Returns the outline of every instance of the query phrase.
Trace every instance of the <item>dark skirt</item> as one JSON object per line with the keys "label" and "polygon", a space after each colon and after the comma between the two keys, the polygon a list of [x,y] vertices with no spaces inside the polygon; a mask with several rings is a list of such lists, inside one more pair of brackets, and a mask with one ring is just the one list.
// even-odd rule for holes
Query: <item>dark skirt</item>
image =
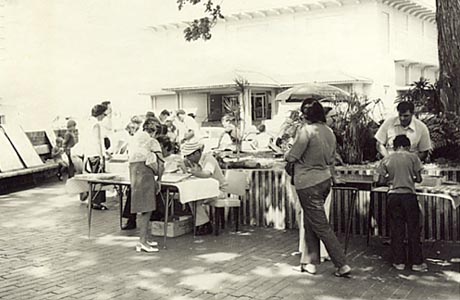
{"label": "dark skirt", "polygon": [[131,213],[150,212],[156,210],[156,201],[155,178],[153,172],[153,170],[146,166],[144,162],[135,162],[129,164],[130,179],[131,185]]}

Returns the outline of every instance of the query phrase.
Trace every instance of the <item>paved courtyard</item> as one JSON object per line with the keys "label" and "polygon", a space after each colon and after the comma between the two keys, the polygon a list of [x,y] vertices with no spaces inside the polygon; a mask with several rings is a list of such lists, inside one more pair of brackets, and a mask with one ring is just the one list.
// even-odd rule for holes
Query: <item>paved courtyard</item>
{"label": "paved courtyard", "polygon": [[395,271],[387,261],[389,257],[389,247],[383,245],[379,239],[373,239],[371,246],[367,248],[364,238],[354,236],[348,256],[354,271],[350,278],[337,278],[332,275],[334,269],[331,262],[322,263],[316,276],[297,273],[291,267],[298,264],[299,257],[291,254],[297,250],[297,232],[293,230],[283,231],[266,228],[245,227],[237,234],[226,231],[218,237],[210,236],[193,238],[191,234],[168,240],[168,248],[155,254],[137,253],[134,249],[137,231],[123,232],[118,227],[118,202],[114,199],[108,199],[109,211],[94,211],[92,237],[88,241],[86,203],[80,202],[77,196],[66,195],[63,183],[50,183],[33,189],[0,196],[0,299],[172,299],[177,300],[200,299],[322,299],[460,299],[460,244],[437,243],[425,243],[424,249],[430,271],[426,273],[416,273],[409,271]]}

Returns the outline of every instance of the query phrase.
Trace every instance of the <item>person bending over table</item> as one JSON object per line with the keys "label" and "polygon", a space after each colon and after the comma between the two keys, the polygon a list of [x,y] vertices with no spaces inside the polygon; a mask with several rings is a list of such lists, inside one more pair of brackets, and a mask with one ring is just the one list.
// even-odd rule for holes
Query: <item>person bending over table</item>
{"label": "person bending over table", "polygon": [[[379,177],[379,184],[389,183],[388,200],[388,210],[390,218],[391,244],[393,263],[393,267],[400,271],[405,269],[406,263],[410,265],[413,271],[423,272],[427,270],[427,265],[423,261],[422,249],[420,241],[420,229],[419,208],[415,188],[415,182],[421,183],[422,179],[421,172],[422,168],[422,164],[419,158],[413,153],[408,152],[411,146],[409,138],[404,135],[397,135],[393,142],[394,152],[389,155],[382,160],[377,170]],[[408,246],[408,251],[407,256],[404,244],[406,226],[407,224]]]}
{"label": "person bending over table", "polygon": [[156,208],[156,197],[160,190],[159,182],[162,175],[162,151],[158,142],[155,138],[160,126],[160,122],[155,118],[147,118],[143,124],[143,130],[135,133],[129,148],[129,168],[131,187],[131,213],[139,213],[140,237],[139,242],[136,246],[136,251],[154,252],[158,252],[158,243],[152,240],[150,218],[152,213]]}
{"label": "person bending over table", "polygon": [[377,150],[383,157],[387,157],[393,150],[393,141],[397,135],[403,134],[407,136],[411,143],[410,151],[416,153],[423,162],[427,157],[429,152],[432,148],[429,131],[426,125],[421,121],[415,118],[414,117],[414,105],[412,102],[402,101],[397,106],[398,116],[389,118],[382,124],[375,135],[375,139],[377,140]]}
{"label": "person bending over table", "polygon": [[[211,153],[203,153],[204,145],[195,140],[190,140],[181,145],[181,152],[184,158],[184,162],[188,172],[194,176],[200,178],[213,178],[218,181],[223,197],[226,189],[226,181],[223,173],[216,159],[212,155]],[[195,223],[197,227],[196,234],[201,235],[211,234],[213,230],[209,217],[208,212],[203,205],[203,201],[198,201],[196,207],[196,219]],[[192,205],[189,206],[193,209]]]}

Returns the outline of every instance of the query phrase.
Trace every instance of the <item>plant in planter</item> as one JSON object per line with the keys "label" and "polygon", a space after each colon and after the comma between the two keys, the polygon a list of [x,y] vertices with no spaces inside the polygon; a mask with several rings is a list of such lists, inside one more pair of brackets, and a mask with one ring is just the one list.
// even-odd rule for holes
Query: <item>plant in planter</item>
{"label": "plant in planter", "polygon": [[234,142],[236,146],[237,157],[239,159],[242,145],[242,138],[244,134],[244,126],[245,122],[241,117],[245,115],[245,93],[249,83],[245,78],[239,77],[234,79],[237,91],[240,93],[240,97],[241,101],[231,98],[224,100],[223,104],[226,115],[224,117],[236,127],[236,133],[234,137]]}
{"label": "plant in planter", "polygon": [[376,108],[381,104],[381,99],[372,100],[353,94],[346,103],[336,103],[335,109],[337,113],[330,127],[333,129],[337,139],[337,151],[345,163],[354,164],[361,164],[367,161],[375,161],[377,157],[377,153],[375,144],[374,135],[378,128],[379,124],[371,118]]}
{"label": "plant in planter", "polygon": [[420,77],[420,80],[413,83],[408,91],[398,97],[396,102],[403,101],[413,102],[415,107],[415,113],[419,119],[425,123],[429,130],[433,146],[433,150],[430,156],[432,160],[441,161],[459,161],[460,143],[460,117],[452,112],[446,111],[444,103],[441,100],[437,83],[432,84],[426,79]]}

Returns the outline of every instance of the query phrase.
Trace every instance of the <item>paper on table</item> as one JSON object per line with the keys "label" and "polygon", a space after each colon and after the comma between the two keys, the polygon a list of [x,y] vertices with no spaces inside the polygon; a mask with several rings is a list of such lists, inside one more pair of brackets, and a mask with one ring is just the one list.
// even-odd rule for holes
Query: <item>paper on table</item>
{"label": "paper on table", "polygon": [[174,183],[179,182],[191,176],[191,174],[175,173],[164,173],[161,179],[162,182],[169,182]]}

